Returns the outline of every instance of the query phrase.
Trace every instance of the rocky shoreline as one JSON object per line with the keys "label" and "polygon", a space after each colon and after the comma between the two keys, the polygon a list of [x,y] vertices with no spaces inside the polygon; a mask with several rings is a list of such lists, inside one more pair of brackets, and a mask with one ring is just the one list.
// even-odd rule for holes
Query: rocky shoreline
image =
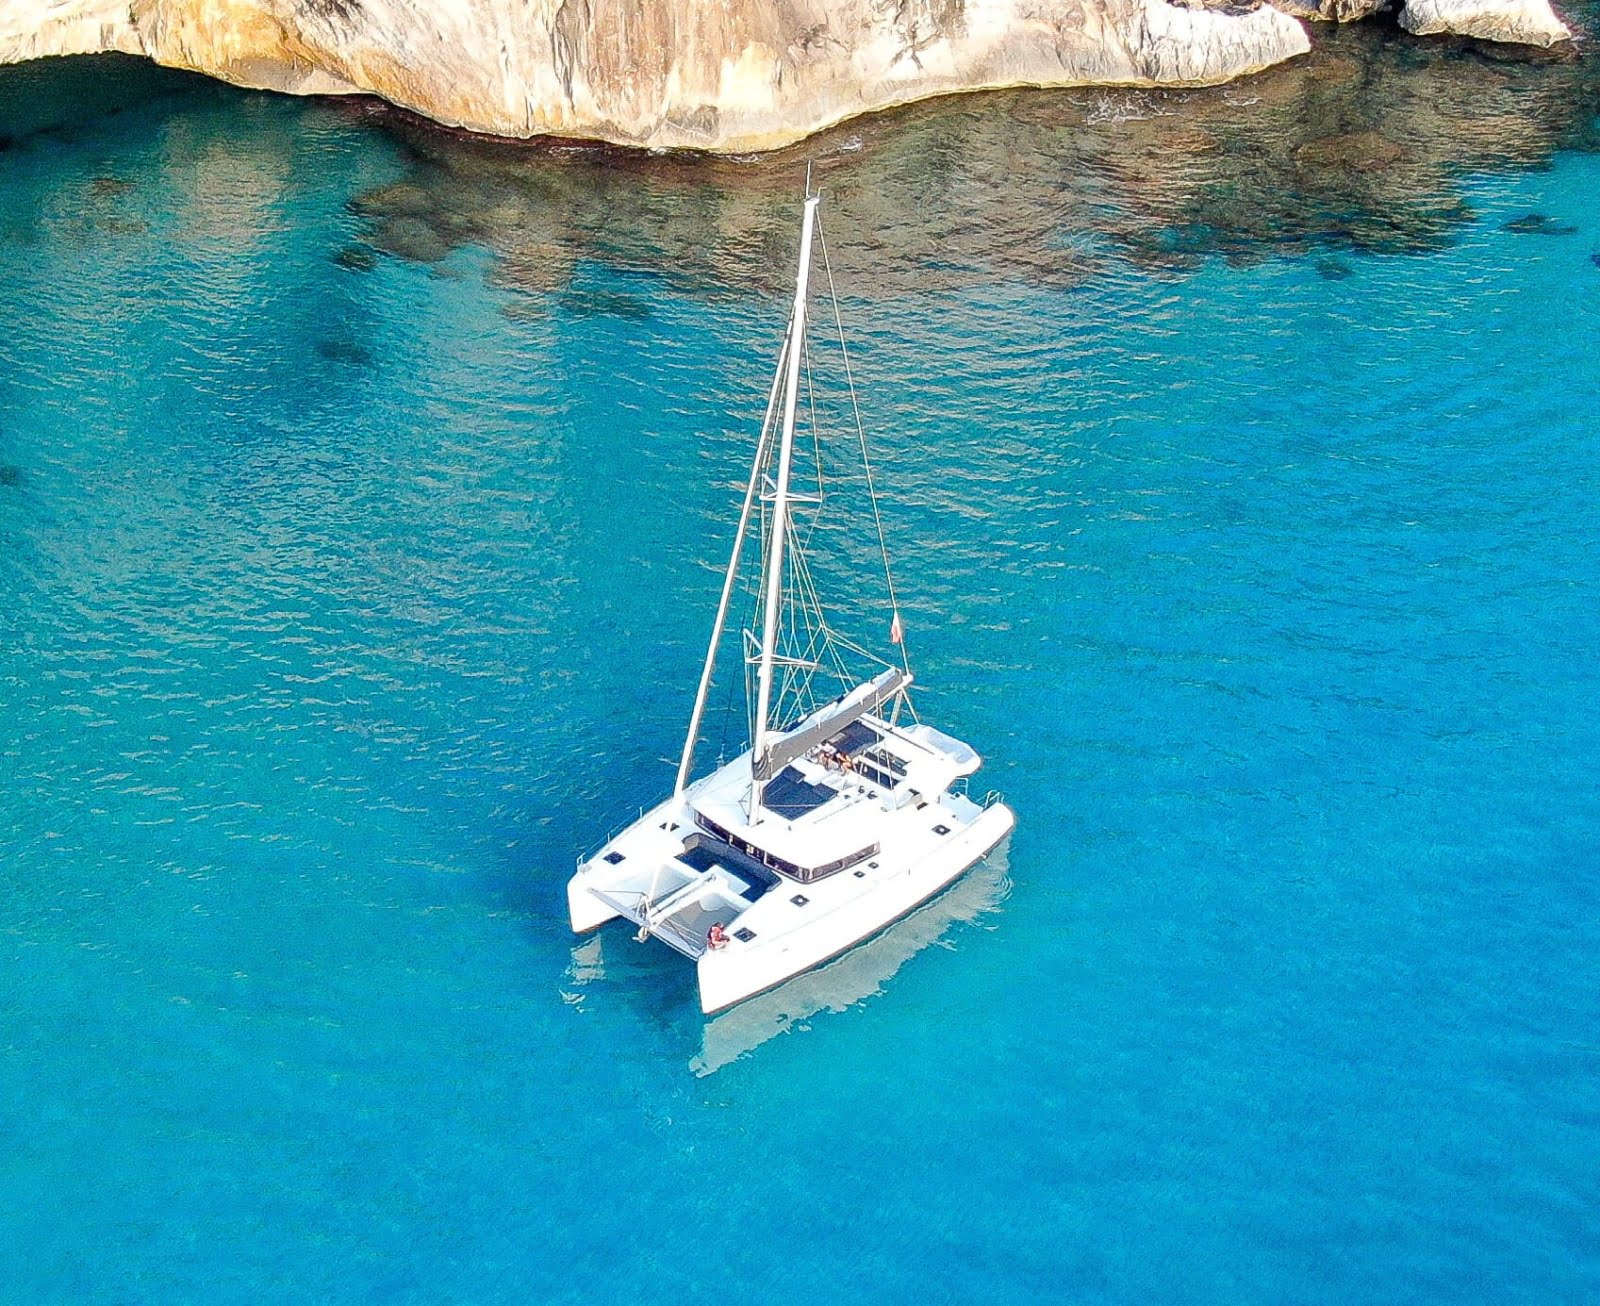
{"label": "rocky shoreline", "polygon": [[[14,0],[0,15],[0,64],[56,55],[119,51],[245,86],[299,94],[372,94],[440,123],[502,137],[562,136],[636,147],[738,153],[776,149],[858,115],[960,91],[1028,86],[1100,85],[1170,87],[1214,85],[1285,62],[1310,50],[1306,22],[1347,21],[1373,13],[1389,0],[988,0],[758,0],[727,6],[704,0],[543,0],[531,6],[504,0]],[[1417,35],[1445,34],[1548,47],[1572,37],[1547,0],[1401,0],[1399,24]]]}

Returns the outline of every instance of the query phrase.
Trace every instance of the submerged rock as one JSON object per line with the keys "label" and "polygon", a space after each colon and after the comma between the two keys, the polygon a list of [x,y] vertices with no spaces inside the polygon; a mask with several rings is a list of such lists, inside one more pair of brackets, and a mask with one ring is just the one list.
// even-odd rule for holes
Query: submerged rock
{"label": "submerged rock", "polygon": [[1547,215],[1539,213],[1532,213],[1520,218],[1509,220],[1502,225],[1502,230],[1515,234],[1564,235],[1576,234],[1578,230],[1576,226],[1559,223]]}
{"label": "submerged rock", "polygon": [[1298,163],[1360,171],[1379,171],[1389,168],[1405,157],[1405,151],[1400,145],[1373,129],[1340,134],[1307,142],[1296,149],[1295,158]]}
{"label": "submerged rock", "polygon": [[[1077,286],[1129,258],[1159,274],[1182,271],[1214,256],[1242,264],[1265,256],[1347,257],[1361,280],[1361,253],[1417,252],[1450,245],[1477,216],[1466,199],[1466,178],[1484,169],[1542,166],[1556,149],[1600,147],[1600,70],[1591,60],[1549,67],[1489,64],[1462,43],[1396,41],[1368,24],[1326,28],[1312,53],[1240,85],[1209,89],[1085,89],[1044,95],[1018,90],[987,95],[981,103],[935,102],[832,129],[797,150],[753,158],[673,156],[556,142],[532,145],[450,132],[368,100],[344,109],[388,134],[406,165],[403,190],[375,187],[350,202],[365,218],[362,239],[394,253],[379,235],[389,217],[420,217],[439,241],[488,252],[491,279],[509,290],[506,316],[536,319],[562,306],[561,295],[600,289],[651,298],[630,276],[636,273],[693,283],[701,294],[756,280],[774,293],[787,293],[796,185],[808,159],[830,200],[830,230],[871,231],[871,241],[828,241],[837,274],[888,296],[1023,277],[1033,285]],[[622,280],[593,279],[595,264],[631,274]]]}
{"label": "submerged rock", "polygon": [[375,268],[378,260],[376,252],[368,247],[357,245],[350,245],[339,251],[333,258],[336,265],[349,271],[368,272]]}
{"label": "submerged rock", "polygon": [[351,199],[346,206],[351,212],[364,216],[375,213],[390,215],[426,215],[434,206],[433,199],[423,188],[411,183],[397,182],[374,188]]}
{"label": "submerged rock", "polygon": [[329,361],[363,367],[370,366],[373,360],[370,351],[350,340],[339,338],[317,340],[315,347],[317,355]]}
{"label": "submerged rock", "polygon": [[649,301],[638,297],[615,291],[592,291],[581,293],[574,291],[560,295],[560,303],[565,311],[575,316],[590,317],[600,317],[607,316],[630,320],[646,320],[653,314]]}
{"label": "submerged rock", "polygon": [[438,262],[447,256],[453,244],[424,218],[407,213],[388,218],[376,230],[372,238],[379,247],[390,253],[411,261],[430,264]]}

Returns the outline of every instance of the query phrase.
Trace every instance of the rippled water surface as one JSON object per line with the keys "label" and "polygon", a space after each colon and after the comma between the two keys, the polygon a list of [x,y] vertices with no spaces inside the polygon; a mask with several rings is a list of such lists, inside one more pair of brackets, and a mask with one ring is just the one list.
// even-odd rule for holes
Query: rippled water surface
{"label": "rippled water surface", "polygon": [[928,717],[977,744],[1020,818],[1006,855],[833,971],[708,1024],[675,956],[617,933],[573,941],[562,893],[575,856],[667,787],[781,316],[803,152],[767,162],[669,160],[468,142],[371,107],[259,97],[117,65],[10,69],[0,80],[0,1229],[4,1298],[589,1300],[1578,1301],[1600,1297],[1600,899],[1599,660],[1600,167],[1593,68],[1329,32],[1311,60],[1220,92],[984,96],[845,127],[814,144]]}

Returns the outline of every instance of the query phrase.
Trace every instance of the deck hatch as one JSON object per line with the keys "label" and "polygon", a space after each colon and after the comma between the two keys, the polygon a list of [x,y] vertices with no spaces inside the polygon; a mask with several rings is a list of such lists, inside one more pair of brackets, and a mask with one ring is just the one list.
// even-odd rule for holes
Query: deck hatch
{"label": "deck hatch", "polygon": [[880,742],[882,736],[864,721],[856,720],[847,725],[844,729],[827,741],[836,751],[846,754],[853,754],[870,745]]}
{"label": "deck hatch", "polygon": [[796,819],[823,806],[837,795],[827,786],[810,784],[795,767],[787,767],[769,782],[763,791],[762,802],[767,809],[787,819]]}

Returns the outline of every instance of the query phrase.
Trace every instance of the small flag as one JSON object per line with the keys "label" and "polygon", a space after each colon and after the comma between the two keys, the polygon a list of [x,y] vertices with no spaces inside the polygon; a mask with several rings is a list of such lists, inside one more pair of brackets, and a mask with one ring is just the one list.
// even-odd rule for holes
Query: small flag
{"label": "small flag", "polygon": [[895,610],[892,621],[890,635],[890,642],[894,645],[899,645],[903,643],[904,633],[899,612]]}

